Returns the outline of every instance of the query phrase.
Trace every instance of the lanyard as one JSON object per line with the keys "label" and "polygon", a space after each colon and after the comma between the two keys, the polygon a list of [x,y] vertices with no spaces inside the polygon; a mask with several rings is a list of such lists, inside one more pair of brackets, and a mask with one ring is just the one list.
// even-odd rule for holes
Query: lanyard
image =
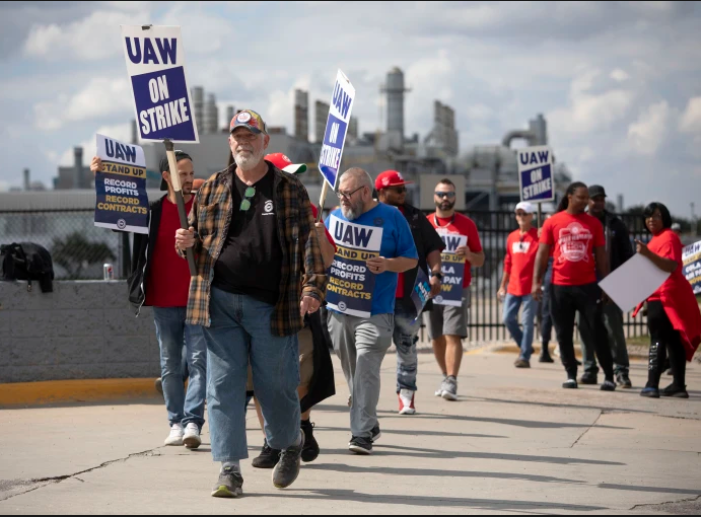
{"label": "lanyard", "polygon": [[445,226],[443,226],[440,224],[439,223],[436,214],[434,214],[434,221],[436,226],[441,228],[449,226],[453,224],[455,220],[455,212],[450,222]]}

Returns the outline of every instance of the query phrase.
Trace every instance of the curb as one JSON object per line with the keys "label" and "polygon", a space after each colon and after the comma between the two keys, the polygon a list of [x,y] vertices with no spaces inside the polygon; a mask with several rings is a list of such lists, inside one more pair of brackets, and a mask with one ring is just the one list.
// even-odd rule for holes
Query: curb
{"label": "curb", "polygon": [[[511,345],[503,344],[496,344],[488,347],[488,351],[493,353],[504,354],[508,353],[519,354],[520,350],[515,344]],[[642,353],[636,350],[632,350],[628,349],[630,359],[635,360],[647,361],[649,357],[648,353]],[[575,345],[575,353],[578,358],[582,357],[581,346]],[[540,354],[541,348],[540,346],[533,346],[534,354],[532,355]],[[555,355],[552,346],[551,347],[551,355]],[[556,343],[554,347],[558,347]]]}
{"label": "curb", "polygon": [[82,403],[115,401],[129,399],[140,399],[153,398],[157,396],[153,378],[137,378],[135,379],[108,379],[45,381],[37,382],[0,384],[0,409],[8,409],[70,403]]}

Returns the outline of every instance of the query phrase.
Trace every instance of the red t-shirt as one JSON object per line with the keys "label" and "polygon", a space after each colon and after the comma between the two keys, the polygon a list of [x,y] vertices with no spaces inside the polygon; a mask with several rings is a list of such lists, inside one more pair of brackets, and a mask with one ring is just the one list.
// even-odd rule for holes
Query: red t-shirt
{"label": "red t-shirt", "polygon": [[[178,256],[175,250],[175,235],[180,226],[180,222],[177,207],[165,197],[162,204],[162,213],[157,238],[153,252],[146,290],[146,305],[157,307],[187,307],[190,283],[190,273],[187,261]],[[191,210],[194,199],[194,195],[185,206],[187,214]]]}
{"label": "red t-shirt", "polygon": [[650,251],[664,258],[674,260],[678,265],[677,269],[673,272],[669,279],[647,300],[650,301],[660,301],[662,295],[672,287],[675,280],[675,276],[687,281],[683,274],[683,262],[682,258],[683,252],[683,246],[679,237],[673,230],[666,230],[656,236],[647,244]]}
{"label": "red t-shirt", "polygon": [[[444,219],[438,217],[435,213],[428,216],[429,221],[439,234],[459,234],[467,237],[467,246],[470,251],[474,253],[478,253],[482,251],[482,247],[476,224],[468,217],[459,213],[455,213],[453,217]],[[472,279],[471,268],[466,264],[463,284],[463,288],[469,287]]]}
{"label": "red t-shirt", "polygon": [[570,286],[576,286],[592,284],[597,282],[596,267],[594,256],[594,248],[605,246],[605,238],[603,226],[597,218],[585,213],[572,215],[564,211],[549,218],[543,225],[540,243],[554,246],[553,285]]}
{"label": "red t-shirt", "polygon": [[504,263],[504,272],[510,276],[507,292],[512,295],[520,297],[530,295],[532,291],[532,286],[535,267],[535,261],[539,245],[538,230],[533,228],[525,234],[521,235],[521,231],[517,230],[510,234],[507,240],[507,248]]}

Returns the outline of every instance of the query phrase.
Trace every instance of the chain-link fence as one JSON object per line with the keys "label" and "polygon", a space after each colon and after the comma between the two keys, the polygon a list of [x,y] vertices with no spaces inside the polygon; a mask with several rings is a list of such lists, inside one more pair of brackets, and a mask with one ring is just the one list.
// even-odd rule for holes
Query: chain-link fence
{"label": "chain-link fence", "polygon": [[0,211],[0,244],[9,244],[15,242],[33,242],[46,248],[52,255],[56,280],[90,280],[103,279],[103,265],[108,262],[114,266],[115,278],[123,278],[127,276],[122,265],[125,246],[122,234],[94,226],[94,208],[89,210],[31,211],[10,212]]}
{"label": "chain-link fence", "polygon": [[[123,234],[93,226],[94,209],[80,210],[27,211],[21,212],[0,212],[0,245],[15,242],[34,242],[47,248],[52,255],[57,280],[80,280],[103,279],[103,263],[113,263],[116,278],[127,278],[129,267],[129,240],[124,241]],[[512,212],[469,212],[465,213],[476,222],[486,255],[486,261],[484,267],[473,269],[472,304],[470,311],[470,340],[479,342],[508,340],[508,335],[502,320],[503,305],[496,296],[503,272],[503,263],[508,235],[518,227]],[[630,231],[632,239],[648,240],[642,218],[628,215],[621,216]],[[634,319],[626,315],[626,334],[630,337],[648,334],[644,317]]]}

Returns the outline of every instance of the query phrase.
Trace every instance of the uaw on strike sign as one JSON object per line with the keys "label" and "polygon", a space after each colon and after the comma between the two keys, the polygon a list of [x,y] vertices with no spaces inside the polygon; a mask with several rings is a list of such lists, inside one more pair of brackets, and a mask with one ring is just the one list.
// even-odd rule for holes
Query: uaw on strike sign
{"label": "uaw on strike sign", "polygon": [[135,103],[137,124],[141,139],[145,141],[162,141],[168,139],[174,142],[191,143],[199,143],[197,128],[184,68],[184,53],[181,42],[180,27],[156,26],[122,26],[122,39],[128,71],[131,80]]}
{"label": "uaw on strike sign", "polygon": [[366,261],[371,258],[379,257],[382,242],[383,228],[360,225],[341,220],[332,215],[329,220],[329,230],[337,246],[336,256],[331,267],[326,299],[329,308],[344,314],[364,318],[372,317],[372,297],[375,286],[376,275],[368,271]]}
{"label": "uaw on strike sign", "polygon": [[97,156],[103,160],[103,170],[95,175],[96,203],[94,222],[95,226],[137,233],[148,234],[149,228],[149,205],[146,189],[146,167],[143,149],[139,146],[126,144],[102,135],[97,134]]}
{"label": "uaw on strike sign", "polygon": [[518,167],[520,183],[520,200],[526,202],[539,203],[553,201],[555,197],[555,188],[553,174],[553,157],[552,150],[547,146],[538,146],[536,147],[530,147],[518,150]]}
{"label": "uaw on strike sign", "polygon": [[320,158],[318,164],[319,170],[334,191],[338,180],[344,146],[349,126],[355,93],[355,89],[342,71],[338,70],[336,82],[331,102]]}

